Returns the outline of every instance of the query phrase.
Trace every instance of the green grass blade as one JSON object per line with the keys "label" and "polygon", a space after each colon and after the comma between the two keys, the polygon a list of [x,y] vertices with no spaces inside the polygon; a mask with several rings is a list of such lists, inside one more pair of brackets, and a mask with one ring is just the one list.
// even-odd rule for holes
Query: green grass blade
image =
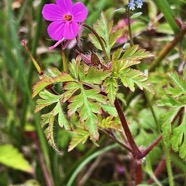
{"label": "green grass blade", "polygon": [[180,29],[179,28],[173,16],[173,14],[169,4],[167,0],[155,0],[155,4],[156,3],[158,7],[164,15],[166,20],[167,21],[174,32],[175,34],[179,32]]}

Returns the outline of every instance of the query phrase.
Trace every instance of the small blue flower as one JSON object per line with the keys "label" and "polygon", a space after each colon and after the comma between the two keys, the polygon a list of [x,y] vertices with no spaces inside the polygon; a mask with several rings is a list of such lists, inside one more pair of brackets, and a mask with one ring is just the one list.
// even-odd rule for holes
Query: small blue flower
{"label": "small blue flower", "polygon": [[133,0],[129,2],[128,5],[129,9],[131,10],[135,10],[135,4]]}
{"label": "small blue flower", "polygon": [[143,2],[143,0],[136,0],[137,9],[138,8],[142,8]]}

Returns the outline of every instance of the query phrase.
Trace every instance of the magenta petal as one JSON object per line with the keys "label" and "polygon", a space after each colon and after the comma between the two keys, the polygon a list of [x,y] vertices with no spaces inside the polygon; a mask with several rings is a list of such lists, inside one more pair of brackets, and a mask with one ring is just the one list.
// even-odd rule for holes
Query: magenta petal
{"label": "magenta petal", "polygon": [[88,12],[87,8],[85,7],[86,6],[81,3],[81,2],[77,2],[77,4],[76,2],[72,8],[73,21],[78,22],[82,22],[86,19]]}
{"label": "magenta petal", "polygon": [[78,23],[74,22],[66,22],[64,26],[64,30],[63,35],[65,39],[69,40],[75,38],[78,34],[79,29],[80,27]]}
{"label": "magenta petal", "polygon": [[63,13],[61,9],[60,11],[60,9],[57,5],[53,4],[47,4],[43,7],[42,12],[42,14],[45,19],[49,21],[54,21],[63,20]]}
{"label": "magenta petal", "polygon": [[54,40],[59,40],[63,39],[64,35],[63,37],[64,28],[64,24],[63,22],[59,22],[55,21],[56,22],[53,22],[49,25],[47,30],[50,37]]}
{"label": "magenta petal", "polygon": [[56,4],[63,10],[66,12],[71,12],[72,7],[73,5],[71,0],[56,0]]}

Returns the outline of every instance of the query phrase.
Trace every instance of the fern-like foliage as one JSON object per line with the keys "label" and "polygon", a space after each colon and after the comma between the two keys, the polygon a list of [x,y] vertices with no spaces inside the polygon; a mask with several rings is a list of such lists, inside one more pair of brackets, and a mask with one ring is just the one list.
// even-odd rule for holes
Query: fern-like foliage
{"label": "fern-like foliage", "polygon": [[121,125],[119,121],[115,118],[111,116],[108,116],[108,117],[101,119],[100,120],[99,125],[97,125],[101,128],[106,129],[115,129],[117,131],[121,131],[122,129],[121,130]]}
{"label": "fern-like foliage", "polygon": [[122,55],[122,49],[119,49],[114,52],[112,56],[113,68],[114,75],[120,78],[124,86],[129,88],[132,91],[136,90],[135,89],[135,83],[141,90],[145,89],[150,92],[153,93],[154,93],[154,91],[150,82],[148,82],[148,79],[146,75],[142,72],[141,71],[132,69],[131,67],[140,63],[140,60],[151,57],[153,57],[153,56],[150,52],[146,51],[143,49],[139,49],[139,46],[137,45],[133,45],[135,46],[128,48]]}
{"label": "fern-like foliage", "polygon": [[139,64],[141,59],[149,58],[154,56],[149,52],[148,52],[143,49],[139,49],[139,45],[133,45],[135,46],[128,48],[124,53],[123,49],[117,49],[112,55],[112,76],[111,76],[105,80],[104,84],[106,93],[111,104],[113,105],[114,102],[117,95],[118,84],[118,80],[120,80],[124,86],[129,88],[132,91],[136,90],[135,89],[135,85],[137,85],[141,90],[145,89],[151,93],[155,93],[151,83],[148,81],[148,77],[142,72],[138,70],[131,68],[133,66]]}
{"label": "fern-like foliage", "polygon": [[[64,88],[65,90],[64,97],[66,101],[68,97],[69,104],[68,107],[68,115],[70,116],[76,112],[79,114],[80,119],[81,123],[83,123],[85,129],[89,131],[92,138],[97,140],[99,139],[99,135],[97,126],[98,122],[97,114],[101,114],[102,112],[101,106],[97,103],[106,104],[107,102],[106,97],[100,94],[99,94],[101,90],[98,86],[92,87],[92,84],[97,85],[95,84],[99,84],[110,75],[110,72],[96,69],[97,68],[93,66],[88,68],[88,67],[83,65],[79,65],[78,71],[74,71],[75,68],[77,64],[76,64],[74,60],[70,65],[70,70],[72,74],[75,78],[75,76],[80,80],[77,82],[70,82],[66,84]],[[98,74],[95,78],[95,73]],[[86,88],[86,86],[89,86],[89,89]],[[76,92],[75,96],[71,96],[75,93]]]}
{"label": "fern-like foliage", "polygon": [[77,129],[73,131],[73,136],[69,146],[68,151],[70,151],[74,149],[77,145],[81,143],[84,144],[90,136],[89,132],[81,128],[77,128]]}
{"label": "fern-like foliage", "polygon": [[[98,125],[99,121],[98,118],[98,114],[100,114],[104,111],[109,112],[107,97],[104,95],[100,94],[101,90],[99,86],[108,77],[112,73],[106,70],[97,69],[95,66],[91,66],[91,67],[81,63],[81,59],[77,58],[76,60],[74,59],[69,65],[70,74],[64,73],[60,73],[57,69],[53,68],[48,70],[48,71],[39,82],[36,83],[33,88],[33,97],[39,94],[39,99],[35,102],[37,103],[35,113],[47,107],[49,108],[49,112],[41,115],[41,126],[44,127],[45,134],[49,143],[56,151],[60,153],[56,145],[53,137],[55,121],[62,127],[73,132],[72,126],[68,122],[70,117],[75,114],[79,117],[82,129],[87,134],[88,132],[87,138],[84,138],[78,142],[74,143],[74,136],[73,139],[73,143],[70,144],[79,144],[79,142],[82,142],[89,137],[94,141],[99,139]],[[62,83],[63,89],[63,93],[55,95],[55,90],[51,89],[52,85],[58,83]],[[67,105],[67,111],[63,109],[63,105]],[[70,145],[69,149],[71,150],[76,146]],[[81,129],[75,131],[75,136],[77,136],[77,132]],[[50,89],[46,90],[45,88]],[[97,76],[94,75],[97,74]],[[47,87],[50,86],[50,88]]]}
{"label": "fern-like foliage", "polygon": [[54,68],[50,68],[52,69],[49,69],[47,73],[43,75],[44,76],[40,78],[42,79],[36,83],[33,87],[33,92],[32,96],[33,98],[42,90],[46,87],[53,84],[58,83],[62,83],[70,81],[73,81],[74,80],[71,76],[66,73],[62,72],[62,74],[58,69]]}
{"label": "fern-like foliage", "polygon": [[154,93],[154,91],[150,82],[148,82],[148,78],[147,77],[143,72],[129,68],[128,68],[124,70],[123,69],[123,73],[120,79],[121,79],[121,81],[125,87],[127,87],[132,91],[136,90],[135,89],[135,85],[137,85],[141,90],[145,89],[150,92],[153,93]]}
{"label": "fern-like foliage", "polygon": [[106,88],[105,90],[107,94],[107,96],[112,106],[114,103],[117,91],[117,85],[118,87],[117,83],[116,78],[112,77],[108,77],[110,78],[107,78],[104,84],[104,85]]}
{"label": "fern-like foliage", "polygon": [[[83,86],[79,84],[79,89],[77,89],[81,92],[79,94],[69,99],[70,104],[68,106],[68,115],[70,116],[76,112],[78,112],[80,119],[81,123],[83,123],[85,129],[89,130],[90,134],[93,138],[97,140],[99,139],[99,135],[97,127],[98,122],[97,115],[97,114],[101,114],[102,111],[100,106],[98,104],[99,102],[104,103],[106,103],[106,101],[103,96],[102,96],[99,94],[100,90],[94,89],[86,90]],[[66,92],[67,91],[69,90],[65,88]]]}
{"label": "fern-like foliage", "polygon": [[177,152],[179,152],[180,157],[184,159],[185,161],[186,159],[186,145],[185,141],[186,135],[186,111],[184,111],[184,113],[181,124],[177,127],[173,129],[171,139],[170,143],[171,142],[172,149]]}
{"label": "fern-like foliage", "polygon": [[[71,150],[80,143],[84,143],[88,138],[95,143],[99,138],[99,128],[105,129],[108,128],[120,130],[120,124],[117,120],[117,113],[114,104],[119,86],[118,83],[121,83],[132,91],[135,91],[135,84],[141,89],[145,89],[153,93],[153,89],[143,72],[133,69],[132,66],[139,64],[142,59],[152,57],[153,55],[143,49],[139,49],[138,45],[129,48],[125,51],[122,49],[118,49],[111,54],[111,49],[121,35],[122,35],[122,31],[113,32],[113,21],[107,19],[103,12],[100,19],[94,26],[94,29],[102,41],[106,51],[107,59],[105,55],[105,61],[102,54],[97,54],[93,53],[89,61],[84,63],[79,56],[68,64],[69,73],[61,72],[55,68],[51,68],[41,76],[39,81],[33,86],[33,92],[32,97],[39,96],[36,107],[35,112],[48,108],[41,116],[41,126],[44,128],[45,134],[50,145],[59,152],[54,139],[54,126],[58,123],[60,127],[64,127],[67,130],[71,131],[72,135],[72,140],[68,149]],[[100,43],[95,35],[90,34],[89,38],[97,49],[102,50]],[[79,123],[68,123],[72,115],[79,119]],[[57,92],[55,89],[55,84],[59,84],[62,90]]]}
{"label": "fern-like foliage", "polygon": [[[113,32],[112,29],[113,25],[113,21],[109,20],[108,19],[103,12],[101,15],[101,17],[93,27],[100,37],[101,38],[103,39],[107,55],[110,57],[110,54],[112,46],[116,43],[117,39],[122,35],[122,30],[120,30]],[[102,50],[102,48],[98,40],[95,36],[96,35],[90,34],[89,37],[90,41],[94,44],[94,46],[100,50]]]}
{"label": "fern-like foliage", "polygon": [[36,101],[37,105],[36,106],[35,112],[37,112],[49,106],[53,107],[52,108],[48,113],[42,115],[41,118],[41,126],[45,128],[44,132],[46,136],[49,143],[52,147],[54,149],[60,154],[60,152],[57,147],[54,141],[54,137],[53,133],[54,127],[54,121],[57,116],[58,123],[60,127],[64,127],[67,130],[72,130],[72,129],[63,111],[61,103],[62,95],[56,95],[46,90],[42,90],[46,87],[54,83],[60,83],[65,82],[70,80],[74,80],[68,74],[60,73],[57,69],[53,68],[48,70],[48,75],[44,75],[44,76],[33,88],[33,97],[36,96],[39,92],[39,97],[41,98]]}
{"label": "fern-like foliage", "polygon": [[165,144],[171,145],[172,149],[177,152],[179,153],[180,157],[186,160],[186,140],[185,142],[186,136],[186,112],[185,108],[186,102],[186,80],[181,76],[180,76],[175,72],[170,72],[172,73],[168,73],[168,75],[170,79],[170,84],[165,90],[165,95],[158,102],[160,106],[168,106],[173,108],[170,111],[166,113],[161,115],[162,132],[164,141],[167,143]]}

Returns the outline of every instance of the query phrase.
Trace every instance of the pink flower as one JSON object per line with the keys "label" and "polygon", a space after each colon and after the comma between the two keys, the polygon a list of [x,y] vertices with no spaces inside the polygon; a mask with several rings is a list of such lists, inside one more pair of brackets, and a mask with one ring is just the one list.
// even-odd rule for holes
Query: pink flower
{"label": "pink flower", "polygon": [[52,21],[48,27],[48,33],[50,37],[54,40],[58,41],[59,43],[63,41],[64,40],[71,40],[75,38],[77,36],[80,29],[80,23],[84,22],[87,16],[88,12],[87,8],[80,2],[78,2],[73,5],[71,0],[56,0],[56,4],[47,4],[43,7],[42,14],[45,19],[49,21]]}

